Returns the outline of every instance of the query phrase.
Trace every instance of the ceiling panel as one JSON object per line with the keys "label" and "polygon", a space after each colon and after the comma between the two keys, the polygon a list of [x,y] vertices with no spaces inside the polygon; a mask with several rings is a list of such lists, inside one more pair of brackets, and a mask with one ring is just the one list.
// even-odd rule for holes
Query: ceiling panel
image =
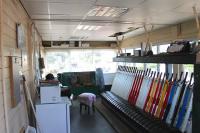
{"label": "ceiling panel", "polygon": [[28,12],[30,16],[34,14],[42,15],[50,13],[48,11],[49,8],[48,3],[49,2],[41,1],[37,1],[39,2],[35,1],[26,1],[22,0],[22,2],[24,6]]}
{"label": "ceiling panel", "polygon": [[52,33],[50,34],[56,33],[54,34],[58,33],[57,34],[61,33],[61,34],[65,33],[69,33],[68,34],[73,32],[74,28],[75,27],[67,27],[69,28],[57,29],[59,28],[54,29],[56,28],[48,29],[40,29],[39,27],[38,31],[39,30],[41,34],[46,33]]}
{"label": "ceiling panel", "polygon": [[165,13],[163,12],[169,11],[177,7],[178,6],[182,5],[183,4],[183,0],[146,0],[146,1],[142,3],[142,4],[138,6],[139,8],[142,7],[144,9],[154,11],[161,12]]}
{"label": "ceiling panel", "polygon": [[77,25],[81,23],[79,22],[73,22],[63,21],[59,21],[53,20],[55,21],[35,21],[35,24],[38,25],[47,25],[51,24],[52,25],[57,25],[55,26],[59,25],[62,26],[67,25],[65,26],[72,25]]}
{"label": "ceiling panel", "polygon": [[96,6],[97,5],[103,5],[110,6],[119,7],[123,7],[127,8],[125,7],[130,8],[137,7],[137,6],[147,0],[122,0],[124,1],[120,0],[97,0]]}
{"label": "ceiling panel", "polygon": [[26,8],[29,13],[30,16],[34,16],[35,19],[37,15],[44,15],[45,19],[47,15],[58,15],[59,18],[62,18],[62,15],[69,16],[78,16],[82,18],[93,6],[95,2],[95,0],[86,0],[82,1],[78,0],[68,0],[62,1],[64,0],[55,1],[57,0],[52,1],[42,0],[22,0],[22,2]]}
{"label": "ceiling panel", "polygon": [[52,24],[51,29],[49,29],[49,25],[37,25],[37,29],[38,28],[42,30],[63,30],[74,28],[72,29],[76,28],[76,25],[70,25],[72,26],[66,25],[53,25]]}
{"label": "ceiling panel", "polygon": [[71,16],[68,14],[48,14],[44,15],[46,14],[42,15],[36,14],[34,15],[30,15],[32,19],[36,20],[39,19],[82,19],[83,17],[84,16],[79,16],[81,15],[77,16]]}
{"label": "ceiling panel", "polygon": [[148,23],[156,25],[170,25],[184,20],[191,19],[189,18],[194,17],[189,13],[185,13],[177,12],[173,10],[163,12],[159,12],[154,10],[148,9],[144,10],[146,9],[143,7],[140,8],[134,8],[131,14],[127,14],[122,17],[122,19],[125,19],[127,21],[131,21],[140,24],[145,23],[143,22]]}
{"label": "ceiling panel", "polygon": [[[141,27],[144,23],[149,24],[154,24],[156,29],[162,27],[181,22],[182,21],[190,19],[194,17],[192,10],[192,6],[196,6],[199,13],[200,11],[200,0],[21,0],[24,6],[35,23],[38,30],[42,36],[43,40],[67,40],[73,37],[85,37],[85,40],[100,40],[105,41],[116,40],[107,36],[119,32],[127,31],[129,27]],[[114,18],[110,17],[87,16],[88,12],[98,5],[125,8],[129,8],[127,13],[119,17]],[[78,25],[102,26],[98,31],[79,30],[77,29]],[[128,36],[132,36],[144,32],[143,28],[125,35]]]}
{"label": "ceiling panel", "polygon": [[[83,16],[89,11],[92,6],[92,2],[91,4],[86,3],[80,5],[76,3],[72,4],[62,3],[49,3],[50,14],[63,14],[69,16]],[[75,9],[77,10],[74,10]]]}
{"label": "ceiling panel", "polygon": [[200,0],[184,0],[184,3],[173,10],[176,12],[187,13],[191,13],[189,14],[193,15],[193,7],[196,7],[197,11],[200,12]]}
{"label": "ceiling panel", "polygon": [[[127,24],[126,25],[120,24],[104,24],[102,28],[100,30],[94,31],[82,30],[78,30],[76,29],[76,25],[52,25],[52,27],[53,28],[49,29],[48,25],[39,25],[36,27],[40,30],[39,31],[43,37],[43,39],[48,40],[50,37],[55,40],[55,38],[60,39],[58,40],[68,39],[71,37],[87,37],[87,40],[102,40],[102,38],[104,38],[103,40],[115,40],[115,38],[113,38],[107,37],[113,34],[114,32],[123,31],[127,31],[129,27],[133,27],[135,25]],[[81,24],[86,25],[90,23],[83,23]],[[93,24],[90,25],[96,25],[95,23]],[[75,29],[77,30],[74,30]],[[99,36],[100,35],[102,36]]]}
{"label": "ceiling panel", "polygon": [[96,0],[22,0],[22,2],[34,2],[41,3],[39,2],[53,3],[61,3],[74,4],[74,3],[83,4],[87,3],[90,4],[92,3],[95,4]]}

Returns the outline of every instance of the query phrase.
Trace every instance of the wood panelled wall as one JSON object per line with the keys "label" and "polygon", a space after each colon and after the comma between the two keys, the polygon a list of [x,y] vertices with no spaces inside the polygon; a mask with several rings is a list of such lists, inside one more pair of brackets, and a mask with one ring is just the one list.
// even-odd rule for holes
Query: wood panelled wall
{"label": "wood panelled wall", "polygon": [[4,94],[3,89],[3,68],[2,70],[3,66],[3,60],[2,55],[3,57],[2,52],[3,54],[2,39],[2,0],[0,0],[0,133],[6,133],[6,128],[5,113],[4,99],[3,94]]}
{"label": "wood panelled wall", "polygon": [[[167,42],[170,42],[179,39],[196,39],[198,34],[198,31],[196,27],[196,23],[195,20],[191,20],[189,21],[188,21],[174,25],[169,26],[159,29],[155,30],[150,33],[150,42],[154,44],[159,44]],[[133,37],[130,37],[126,39],[121,43],[121,47],[124,48],[135,48],[140,47],[141,42],[146,42],[146,36],[145,34],[141,34]]]}
{"label": "wood panelled wall", "polygon": [[26,77],[29,88],[33,89],[34,85],[34,52],[33,48],[38,48],[38,45],[42,42],[40,37],[33,26],[32,22],[28,16],[18,0],[0,0],[0,13],[1,11],[0,20],[0,39],[1,51],[0,56],[1,54],[0,67],[1,71],[0,72],[1,75],[0,80],[0,88],[1,86],[0,93],[0,133],[19,133],[22,127],[24,127],[28,125],[27,113],[25,109],[25,105],[22,92],[21,95],[22,98],[20,103],[15,107],[13,109],[11,105],[10,84],[9,69],[8,56],[14,56],[21,57],[21,51],[17,48],[16,27],[16,23],[21,23],[24,28],[26,40],[26,46],[25,44],[26,53],[22,59],[23,64],[21,70]]}

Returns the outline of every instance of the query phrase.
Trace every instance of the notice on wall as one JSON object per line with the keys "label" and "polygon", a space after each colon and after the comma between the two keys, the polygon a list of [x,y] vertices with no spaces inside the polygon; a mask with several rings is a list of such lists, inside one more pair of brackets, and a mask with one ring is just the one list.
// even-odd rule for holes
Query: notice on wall
{"label": "notice on wall", "polygon": [[9,65],[10,81],[10,86],[11,92],[10,90],[11,96],[11,104],[13,108],[16,107],[21,100],[20,91],[20,82],[21,78],[20,73],[21,62],[21,58],[17,57],[10,56],[9,59]]}

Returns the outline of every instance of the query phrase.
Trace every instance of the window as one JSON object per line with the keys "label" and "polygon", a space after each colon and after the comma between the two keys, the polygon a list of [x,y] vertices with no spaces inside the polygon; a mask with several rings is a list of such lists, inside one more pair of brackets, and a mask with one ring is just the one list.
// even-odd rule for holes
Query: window
{"label": "window", "polygon": [[142,63],[135,63],[135,67],[136,67],[140,70],[144,70],[144,64]]}
{"label": "window", "polygon": [[[124,65],[129,66],[136,67],[140,70],[143,70],[147,68],[151,69],[153,71],[158,71],[164,73],[166,70],[166,65],[164,64],[148,63],[129,63],[121,62],[117,64],[120,65]],[[162,45],[158,45],[152,46],[152,50],[154,55],[161,53],[165,53],[167,52],[167,48],[171,45],[169,44],[164,44]],[[133,49],[129,48],[125,49],[123,49],[123,52],[129,53],[133,54]],[[172,67],[169,67],[170,70],[168,71],[170,72],[172,71]],[[137,48],[134,50],[141,50],[141,48]]]}
{"label": "window", "polygon": [[122,51],[122,53],[126,53],[126,49],[123,48]]}
{"label": "window", "polygon": [[[166,65],[164,64],[159,64],[151,63],[147,63],[145,64],[146,68],[149,68],[153,71],[158,71],[164,73],[166,70]],[[157,45],[152,47],[152,50],[154,55],[162,53],[166,53],[167,52],[167,48],[171,45],[169,44],[165,44],[163,45]],[[171,69],[173,68],[171,67],[170,67]],[[168,70],[171,71],[173,70]]]}
{"label": "window", "polygon": [[157,71],[158,69],[158,64],[152,63],[147,63],[146,66],[146,68],[151,69],[151,71]]}
{"label": "window", "polygon": [[184,73],[188,72],[187,81],[191,80],[190,79],[191,73],[195,72],[194,71],[194,65],[192,64],[185,64],[182,66],[183,68]]}
{"label": "window", "polygon": [[[171,45],[169,44],[165,44],[163,45],[159,45],[158,47],[158,51],[159,55],[161,53],[166,53],[167,52],[167,48]],[[165,73],[166,71],[166,64],[159,64],[158,68],[159,66],[159,72]],[[172,68],[173,67],[168,68],[171,69],[171,70],[167,70],[171,72],[172,72]]]}
{"label": "window", "polygon": [[186,72],[192,73],[194,70],[194,65],[192,64],[187,64],[183,65],[183,70]]}
{"label": "window", "polygon": [[166,64],[159,64],[159,72],[165,73],[166,71]]}
{"label": "window", "polygon": [[133,49],[129,48],[125,50],[126,52],[127,53],[131,53],[129,54],[133,55]]}
{"label": "window", "polygon": [[125,66],[135,67],[135,63],[126,63]]}
{"label": "window", "polygon": [[[152,63],[146,63],[145,66],[146,64],[146,68],[151,69],[151,71],[158,71],[158,64]],[[158,52],[158,46],[152,46],[152,50],[154,55],[156,55]]]}
{"label": "window", "polygon": [[158,54],[158,46],[152,46],[152,50],[154,55]]}
{"label": "window", "polygon": [[167,48],[171,45],[169,44],[165,44],[163,45],[159,45],[159,51],[158,49],[159,53],[166,53],[167,52]]}
{"label": "window", "polygon": [[117,56],[116,55],[116,51],[112,49],[83,49],[72,49],[68,50],[52,51],[47,51],[46,54],[46,66],[45,73],[52,73],[55,75],[57,75],[57,73],[64,72],[72,72],[89,71],[93,71],[97,68],[102,68],[104,73],[113,73],[115,72],[117,67],[116,63],[113,62],[113,57]]}

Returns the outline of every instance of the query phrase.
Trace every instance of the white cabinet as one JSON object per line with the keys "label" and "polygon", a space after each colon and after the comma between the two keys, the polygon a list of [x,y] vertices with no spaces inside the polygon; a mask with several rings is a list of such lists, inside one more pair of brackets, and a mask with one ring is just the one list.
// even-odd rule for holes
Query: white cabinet
{"label": "white cabinet", "polygon": [[54,104],[56,103],[50,104],[41,104],[40,101],[37,102],[36,107],[36,114],[38,122],[37,129],[37,133],[70,133],[70,111],[69,107],[71,104],[71,103],[67,97],[63,97],[65,98],[60,98],[62,99],[61,102]]}

